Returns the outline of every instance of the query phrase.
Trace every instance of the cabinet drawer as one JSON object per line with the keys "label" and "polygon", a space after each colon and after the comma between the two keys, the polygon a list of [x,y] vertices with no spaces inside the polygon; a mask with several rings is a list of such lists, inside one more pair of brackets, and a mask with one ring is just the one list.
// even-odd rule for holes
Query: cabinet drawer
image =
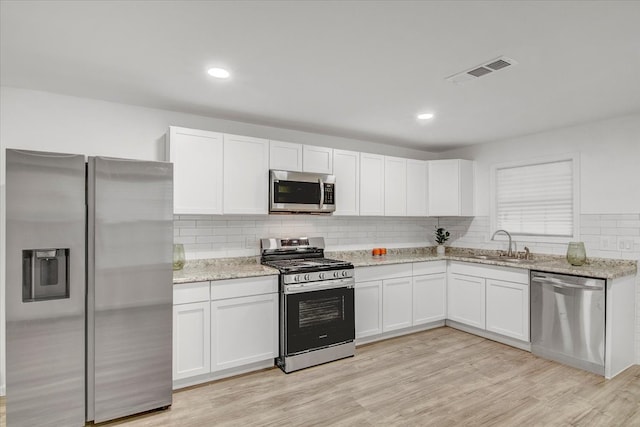
{"label": "cabinet drawer", "polygon": [[206,282],[198,282],[174,285],[173,292],[173,305],[205,301],[209,301],[210,297],[210,285],[208,281]]}
{"label": "cabinet drawer", "polygon": [[355,281],[360,282],[378,280],[382,280],[405,277],[412,277],[412,264],[408,263],[406,264],[397,264],[366,267],[359,267],[355,269]]}
{"label": "cabinet drawer", "polygon": [[450,261],[450,265],[449,272],[452,273],[498,280],[506,281],[525,284],[529,284],[529,269],[506,267],[499,266],[454,261]]}
{"label": "cabinet drawer", "polygon": [[267,276],[265,277],[255,277],[214,281],[211,282],[211,300],[216,300],[265,294],[278,292],[278,276]]}
{"label": "cabinet drawer", "polygon": [[414,276],[431,274],[444,273],[446,272],[446,261],[442,260],[432,261],[413,263],[413,274]]}

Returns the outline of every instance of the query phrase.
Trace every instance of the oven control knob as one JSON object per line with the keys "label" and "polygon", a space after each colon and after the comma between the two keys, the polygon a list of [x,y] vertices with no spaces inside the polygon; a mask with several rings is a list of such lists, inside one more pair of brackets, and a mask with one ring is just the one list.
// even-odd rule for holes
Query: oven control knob
{"label": "oven control knob", "polygon": [[298,282],[300,279],[299,275],[297,275],[293,277],[293,280],[296,282]]}
{"label": "oven control knob", "polygon": [[319,279],[325,279],[325,273],[320,273],[319,275]]}
{"label": "oven control knob", "polygon": [[310,276],[309,274],[305,274],[304,276],[304,280],[308,281],[309,279],[310,281]]}
{"label": "oven control knob", "polygon": [[339,277],[339,273],[340,272],[336,271],[333,273],[333,277],[335,278]]}
{"label": "oven control knob", "polygon": [[346,277],[348,273],[346,272],[348,271],[342,271],[342,276],[345,277]]}

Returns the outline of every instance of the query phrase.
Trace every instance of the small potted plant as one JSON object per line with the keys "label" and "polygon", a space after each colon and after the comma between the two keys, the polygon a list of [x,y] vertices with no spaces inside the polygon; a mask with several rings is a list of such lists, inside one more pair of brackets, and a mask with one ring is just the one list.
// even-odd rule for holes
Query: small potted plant
{"label": "small potted plant", "polygon": [[449,239],[450,235],[450,233],[443,228],[441,227],[436,227],[435,234],[435,239],[438,245],[437,248],[437,254],[439,255],[443,255],[445,254],[445,250],[444,243]]}

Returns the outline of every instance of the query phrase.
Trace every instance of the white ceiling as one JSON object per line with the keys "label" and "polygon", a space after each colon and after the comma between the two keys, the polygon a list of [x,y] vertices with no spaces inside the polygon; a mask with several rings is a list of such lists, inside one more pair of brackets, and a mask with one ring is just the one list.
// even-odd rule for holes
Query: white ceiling
{"label": "white ceiling", "polygon": [[[0,84],[34,89],[354,138],[433,151],[516,136],[640,111],[640,1],[548,1],[358,2],[300,1],[296,2],[142,1],[2,1],[0,8]],[[465,84],[454,85],[444,78],[503,55],[516,59],[518,65]],[[233,73],[228,81],[215,80],[206,74],[207,67],[224,66]],[[428,123],[418,123],[416,113],[431,111],[437,116]]]}

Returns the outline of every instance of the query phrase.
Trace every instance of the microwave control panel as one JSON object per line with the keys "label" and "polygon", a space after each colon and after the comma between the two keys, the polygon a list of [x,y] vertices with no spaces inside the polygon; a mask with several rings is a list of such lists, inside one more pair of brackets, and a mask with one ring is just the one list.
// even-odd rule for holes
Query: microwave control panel
{"label": "microwave control panel", "polygon": [[334,197],[334,184],[330,183],[324,183],[324,204],[335,204]]}

